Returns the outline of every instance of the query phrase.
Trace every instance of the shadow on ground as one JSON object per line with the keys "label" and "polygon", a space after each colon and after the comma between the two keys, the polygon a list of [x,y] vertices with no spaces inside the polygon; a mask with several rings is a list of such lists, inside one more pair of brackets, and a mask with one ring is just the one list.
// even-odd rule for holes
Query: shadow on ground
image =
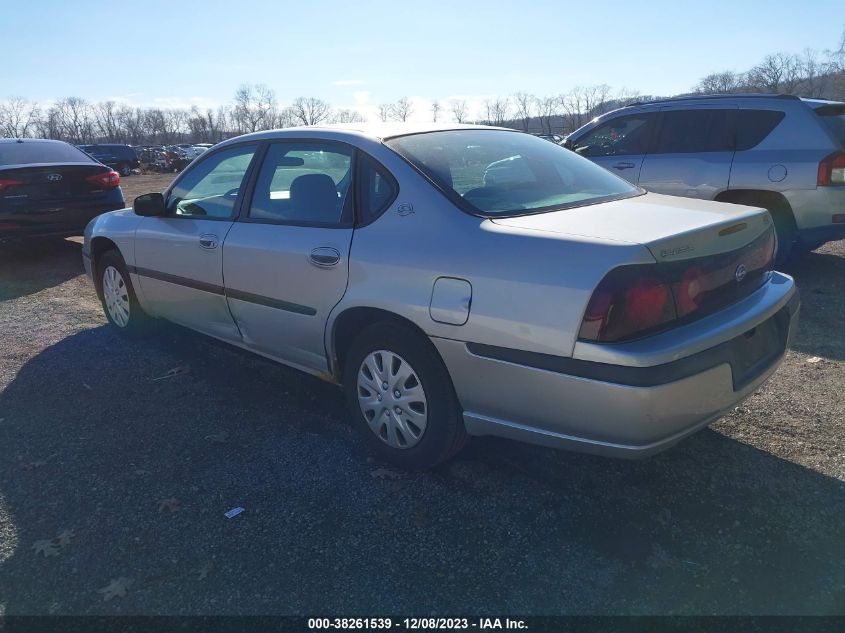
{"label": "shadow on ground", "polygon": [[41,238],[17,242],[0,242],[0,301],[5,301],[36,293],[42,290],[56,286],[84,272],[81,255],[81,242],[55,238]]}
{"label": "shadow on ground", "polygon": [[802,311],[799,334],[792,347],[797,351],[813,356],[818,356],[836,360],[845,360],[845,337],[835,335],[842,331],[843,298],[845,298],[845,258],[833,254],[812,252],[792,262],[785,268],[785,272],[794,277],[801,293]]}
{"label": "shadow on ground", "polygon": [[[0,513],[5,514],[8,559],[0,562],[0,597],[7,614],[58,613],[242,613],[446,614],[452,613],[845,613],[845,484],[710,431],[701,432],[667,453],[643,462],[615,461],[489,439],[476,440],[456,461],[427,474],[402,475],[370,463],[345,414],[338,389],[299,373],[213,345],[170,326],[150,341],[126,342],[102,326],[64,339],[29,361],[0,396]],[[53,538],[63,530],[74,530],[73,538],[49,558],[32,551],[35,541]],[[128,579],[128,595],[107,602],[98,590],[120,577]],[[238,505],[247,511],[229,520],[222,513]],[[157,380],[175,367],[189,372]]]}

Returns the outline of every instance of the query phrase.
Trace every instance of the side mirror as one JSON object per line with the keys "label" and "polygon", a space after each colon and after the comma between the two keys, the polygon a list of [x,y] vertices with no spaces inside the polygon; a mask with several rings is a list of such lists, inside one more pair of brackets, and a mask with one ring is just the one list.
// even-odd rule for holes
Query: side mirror
{"label": "side mirror", "polygon": [[161,216],[165,215],[165,204],[163,195],[160,193],[148,193],[135,198],[133,204],[133,210],[137,215],[146,217]]}
{"label": "side mirror", "polygon": [[562,145],[567,149],[572,150],[573,148],[573,144],[571,139],[568,138],[563,141]]}

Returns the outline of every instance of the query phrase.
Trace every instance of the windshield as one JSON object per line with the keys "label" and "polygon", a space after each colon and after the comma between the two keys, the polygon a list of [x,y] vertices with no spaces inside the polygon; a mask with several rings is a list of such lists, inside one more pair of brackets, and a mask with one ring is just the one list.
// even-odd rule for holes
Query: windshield
{"label": "windshield", "polygon": [[423,172],[460,206],[473,213],[492,216],[516,215],[570,207],[637,195],[642,191],[600,167],[562,147],[531,135],[513,131],[493,130],[454,130],[405,136],[389,140],[386,144]]}

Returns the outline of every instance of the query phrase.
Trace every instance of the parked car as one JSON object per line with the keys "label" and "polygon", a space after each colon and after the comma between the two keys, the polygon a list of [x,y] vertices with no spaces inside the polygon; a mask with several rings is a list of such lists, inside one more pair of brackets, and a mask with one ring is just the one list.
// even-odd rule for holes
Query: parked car
{"label": "parked car", "polygon": [[81,234],[87,223],[98,214],[125,207],[119,175],[74,146],[61,141],[28,139],[0,139],[0,240],[11,238]]}
{"label": "parked car", "polygon": [[718,95],[685,97],[630,105],[599,117],[568,136],[567,147],[653,192],[765,207],[775,220],[782,261],[793,252],[811,250],[828,241],[845,238],[845,104],[783,95]]}
{"label": "parked car", "polygon": [[540,138],[558,144],[562,143],[564,139],[562,136],[555,134],[535,134]]}
{"label": "parked car", "polygon": [[141,163],[138,155],[134,148],[128,145],[118,144],[95,144],[91,145],[82,145],[78,147],[100,162],[114,169],[122,176],[129,176],[133,169],[139,168]]}
{"label": "parked car", "polygon": [[[795,327],[800,302],[792,278],[772,270],[775,238],[770,215],[763,209],[650,194],[569,151],[525,133],[482,126],[385,124],[381,126],[313,127],[255,133],[222,142],[192,163],[165,192],[139,196],[133,208],[100,216],[86,228],[82,258],[111,324],[126,335],[142,332],[151,317],[161,317],[344,386],[352,417],[376,453],[411,469],[426,467],[452,456],[470,435],[494,435],[606,455],[645,456],[666,448],[708,424],[760,387],[779,365]],[[525,180],[484,183],[488,166],[465,160],[467,152],[498,161],[520,156]]]}

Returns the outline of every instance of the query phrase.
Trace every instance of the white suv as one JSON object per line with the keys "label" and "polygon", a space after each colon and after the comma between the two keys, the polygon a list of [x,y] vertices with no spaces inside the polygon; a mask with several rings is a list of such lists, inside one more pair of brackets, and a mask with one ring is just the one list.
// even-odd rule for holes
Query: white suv
{"label": "white suv", "polygon": [[797,250],[811,250],[828,241],[845,237],[845,103],[776,95],[742,95],[684,97],[631,105],[600,116],[567,137],[566,146],[644,188],[654,192],[764,207],[771,213],[776,224],[782,260]]}

